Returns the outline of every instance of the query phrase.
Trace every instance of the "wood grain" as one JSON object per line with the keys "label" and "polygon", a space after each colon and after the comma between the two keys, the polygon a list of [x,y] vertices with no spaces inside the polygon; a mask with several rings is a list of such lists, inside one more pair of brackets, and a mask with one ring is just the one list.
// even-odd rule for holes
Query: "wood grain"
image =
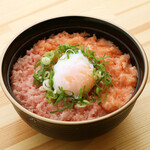
{"label": "wood grain", "polygon": [[[127,30],[137,38],[144,48],[148,58],[149,63],[150,65],[150,0],[127,0],[123,1],[119,0],[81,0],[58,0],[35,0],[26,0],[22,1],[16,0],[0,0],[0,54],[5,50],[7,46],[14,37],[26,28],[36,23],[47,19],[52,18],[59,16],[70,15],[83,15],[100,18],[104,19],[109,20],[123,27]],[[0,89],[0,149],[13,150],[26,150],[30,149],[35,150],[78,150],[100,150],[98,149],[107,150],[128,150],[132,149],[137,150],[150,150],[150,119],[149,115],[150,107],[150,78],[149,76],[147,84],[145,88],[132,111],[126,119],[117,127],[104,135],[91,140],[74,142],[69,142],[50,138],[43,135],[35,131],[26,124],[18,115],[9,101],[6,97],[1,88]]]}

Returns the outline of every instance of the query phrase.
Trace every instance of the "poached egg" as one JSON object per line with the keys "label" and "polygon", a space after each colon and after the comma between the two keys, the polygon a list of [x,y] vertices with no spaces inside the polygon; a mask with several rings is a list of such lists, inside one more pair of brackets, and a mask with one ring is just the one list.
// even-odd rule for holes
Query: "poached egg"
{"label": "poached egg", "polygon": [[94,86],[95,80],[93,74],[93,66],[89,61],[82,53],[79,49],[78,53],[74,54],[69,54],[69,58],[67,58],[67,54],[65,53],[58,61],[54,66],[54,67],[53,86],[55,91],[58,93],[60,93],[59,87],[61,87],[65,90],[69,90],[73,92],[76,97],[78,97],[80,93],[80,88],[84,89],[87,92],[89,92],[89,88],[90,89]]}

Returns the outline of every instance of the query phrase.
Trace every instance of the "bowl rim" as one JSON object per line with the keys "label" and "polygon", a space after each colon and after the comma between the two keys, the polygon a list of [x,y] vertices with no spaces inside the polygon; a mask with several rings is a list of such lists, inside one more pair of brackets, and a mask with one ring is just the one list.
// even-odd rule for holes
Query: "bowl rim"
{"label": "bowl rim", "polygon": [[[9,100],[9,101],[19,109],[30,116],[42,121],[49,123],[65,125],[73,125],[88,124],[104,120],[114,116],[120,113],[121,112],[137,100],[144,88],[146,84],[148,77],[149,68],[148,67],[148,60],[145,52],[143,48],[136,38],[123,28],[118,25],[117,25],[111,21],[105,20],[107,19],[102,19],[93,17],[85,16],[59,16],[61,17],[56,17],[41,21],[27,27],[20,32],[11,39],[10,43],[9,41],[6,47],[3,51],[1,55],[0,62],[0,84],[2,88],[2,89]],[[5,86],[2,75],[2,69],[3,59],[8,48],[13,41],[21,34],[29,28],[34,26],[40,23],[54,19],[57,19],[65,17],[63,18],[74,17],[82,17],[87,18],[100,20],[109,24],[111,24],[122,30],[128,34],[135,42],[139,47],[142,53],[144,60],[145,66],[145,70],[143,78],[143,80],[140,87],[133,97],[125,104],[121,107],[116,110],[115,111],[103,116],[96,118],[88,120],[78,121],[66,121],[56,120],[44,117],[43,117],[28,110],[16,101],[11,95]]]}

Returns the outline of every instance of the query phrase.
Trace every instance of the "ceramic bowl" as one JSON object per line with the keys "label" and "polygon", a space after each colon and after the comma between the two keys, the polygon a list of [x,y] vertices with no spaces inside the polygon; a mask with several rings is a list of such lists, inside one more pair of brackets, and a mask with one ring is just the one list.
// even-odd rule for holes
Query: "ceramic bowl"
{"label": "ceramic bowl", "polygon": [[[1,75],[0,79],[2,88],[10,101],[13,105],[15,109],[22,119],[30,126],[36,130],[48,136],[55,138],[66,140],[80,140],[92,138],[101,135],[106,132],[107,132],[115,127],[125,119],[133,107],[137,99],[143,90],[145,86],[148,74],[148,64],[147,59],[145,53],[143,49],[137,41],[131,35],[121,28],[109,22],[99,19],[81,16],[67,16],[46,20],[48,21],[41,22],[30,27],[18,35],[10,44],[7,49],[5,49],[1,59]],[[104,38],[111,41],[121,49],[125,53],[130,54],[131,58],[131,63],[137,67],[138,73],[138,81],[134,92],[131,99],[123,106],[117,110],[105,116],[101,117],[91,120],[71,122],[54,120],[42,117],[29,111],[19,104],[12,92],[10,84],[10,78],[12,67],[19,57],[26,55],[26,50],[31,48],[39,39],[48,38],[52,34],[56,34],[63,31],[66,31],[70,33],[77,32],[83,32],[85,31],[91,34],[95,34],[99,38],[103,37]]]}

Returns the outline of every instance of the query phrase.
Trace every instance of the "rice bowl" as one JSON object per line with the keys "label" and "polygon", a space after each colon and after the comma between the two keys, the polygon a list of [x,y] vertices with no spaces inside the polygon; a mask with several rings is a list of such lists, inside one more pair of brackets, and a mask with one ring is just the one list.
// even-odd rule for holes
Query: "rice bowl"
{"label": "rice bowl", "polygon": [[[88,17],[72,16],[66,17],[61,17],[48,20],[37,24],[29,28],[16,37],[4,52],[1,58],[1,74],[0,79],[2,88],[13,105],[17,112],[26,123],[36,130],[42,133],[51,137],[66,140],[80,140],[92,138],[101,135],[106,132],[107,132],[115,127],[126,118],[129,113],[132,109],[137,99],[143,90],[145,86],[147,80],[148,74],[148,65],[147,58],[144,51],[138,42],[128,33],[122,29],[115,25],[109,22],[102,20]],[[15,97],[12,91],[10,84],[10,78],[13,66],[17,61],[19,57],[23,57],[26,55],[26,51],[32,48],[34,44],[45,37],[48,39],[50,35],[54,34],[55,35],[64,31],[66,31],[71,34],[76,32],[80,33],[85,31],[91,35],[95,34],[98,39],[102,37],[109,41],[111,41],[122,50],[122,52],[130,55],[131,64],[137,68],[138,73],[137,84],[133,94],[129,101],[121,107],[114,111],[101,117],[94,118],[94,119],[79,121],[66,121],[56,120],[40,116],[30,111],[23,107]]]}

